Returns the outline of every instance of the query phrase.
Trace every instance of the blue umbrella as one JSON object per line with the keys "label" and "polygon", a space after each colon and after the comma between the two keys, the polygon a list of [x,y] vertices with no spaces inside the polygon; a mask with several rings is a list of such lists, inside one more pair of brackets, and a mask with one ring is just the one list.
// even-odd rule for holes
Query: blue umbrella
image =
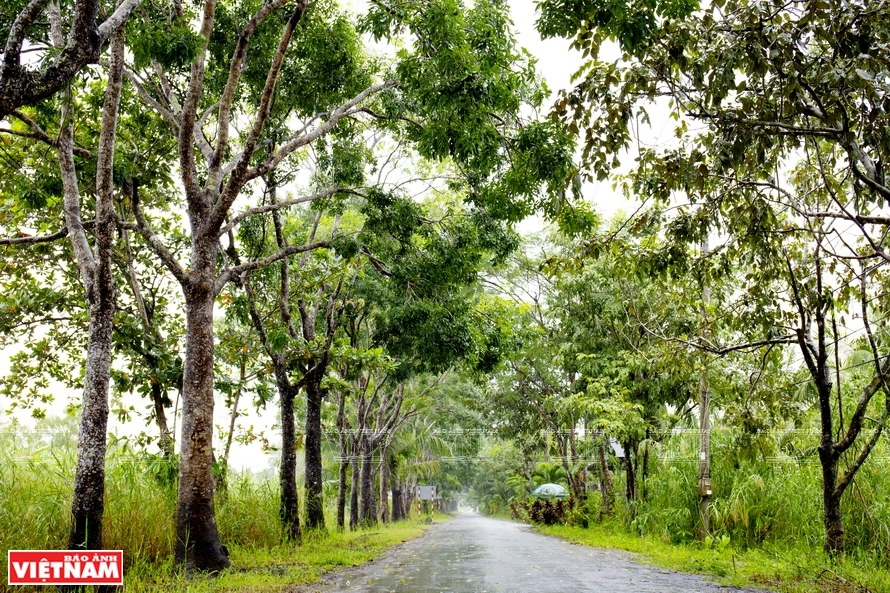
{"label": "blue umbrella", "polygon": [[544,498],[565,498],[568,493],[565,487],[556,484],[548,483],[539,486],[532,491],[533,496]]}

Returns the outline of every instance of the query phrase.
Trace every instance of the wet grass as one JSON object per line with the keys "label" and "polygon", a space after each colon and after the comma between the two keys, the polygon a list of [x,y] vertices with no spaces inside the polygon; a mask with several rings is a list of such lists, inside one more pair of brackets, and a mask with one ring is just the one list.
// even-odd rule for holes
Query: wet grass
{"label": "wet grass", "polygon": [[[197,592],[212,591],[281,591],[315,581],[327,571],[364,564],[404,541],[421,535],[428,526],[418,518],[365,530],[346,532],[306,533],[300,545],[284,542],[278,516],[278,489],[274,479],[248,475],[231,475],[225,492],[219,492],[216,501],[217,518],[221,539],[229,549],[233,568],[217,576],[188,578],[174,570],[172,559],[176,500],[175,469],[166,460],[112,447],[106,465],[106,503],[103,530],[104,548],[124,550],[125,591]],[[51,592],[51,587],[7,587],[7,549],[66,549],[75,457],[70,447],[23,450],[0,449],[0,584],[0,592]],[[328,509],[327,525],[335,525],[333,509]]]}
{"label": "wet grass", "polygon": [[573,526],[535,526],[539,532],[585,545],[624,550],[639,554],[639,561],[678,571],[707,575],[723,585],[767,589],[783,593],[890,593],[890,572],[879,556],[860,551],[849,554],[841,561],[835,562],[829,560],[820,549],[810,547],[780,546],[766,544],[757,548],[737,549],[726,540],[712,540],[708,542],[676,543],[652,536],[640,537],[626,532],[622,525],[607,522],[585,528]]}
{"label": "wet grass", "polygon": [[[365,564],[380,557],[392,548],[423,533],[429,526],[418,518],[372,529],[341,533],[313,534],[305,536],[302,544],[265,547],[235,545],[229,547],[233,567],[214,577],[187,578],[174,572],[169,564],[162,566],[148,564],[131,566],[125,575],[125,591],[130,592],[249,592],[253,593],[295,591],[302,585],[316,582],[328,572]],[[436,520],[445,520],[444,515]]]}

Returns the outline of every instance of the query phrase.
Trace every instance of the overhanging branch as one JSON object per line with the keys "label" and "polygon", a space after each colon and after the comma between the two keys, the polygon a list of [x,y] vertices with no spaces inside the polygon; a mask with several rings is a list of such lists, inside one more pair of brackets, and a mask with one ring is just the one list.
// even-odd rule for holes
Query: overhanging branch
{"label": "overhanging branch", "polygon": [[258,269],[279,261],[293,255],[317,249],[326,248],[330,248],[332,244],[328,241],[322,241],[304,245],[287,247],[265,258],[251,262],[224,269],[218,278],[215,284],[215,293],[217,294],[223,289],[225,285],[235,277],[241,276],[243,273]]}

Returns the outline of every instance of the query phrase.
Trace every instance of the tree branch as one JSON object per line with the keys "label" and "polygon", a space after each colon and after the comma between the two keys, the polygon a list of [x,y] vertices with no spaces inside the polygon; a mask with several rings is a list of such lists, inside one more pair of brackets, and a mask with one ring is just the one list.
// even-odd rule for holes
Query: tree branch
{"label": "tree branch", "polygon": [[[38,140],[54,148],[58,149],[58,140],[50,136],[34,121],[19,110],[13,110],[9,114],[27,125],[31,128],[32,132],[31,134],[8,129],[0,129],[0,132],[7,133],[18,136],[30,138]],[[93,155],[87,149],[77,146],[72,146],[73,154],[82,158],[89,158]]]}
{"label": "tree branch", "polygon": [[218,278],[215,284],[215,292],[218,294],[227,283],[234,277],[239,276],[245,272],[255,270],[279,261],[290,256],[316,249],[323,248],[330,248],[331,244],[329,241],[321,241],[305,245],[297,246],[289,246],[265,258],[251,262],[224,269]]}
{"label": "tree branch", "polygon": [[[243,150],[223,189],[206,222],[207,229],[219,229],[228,212],[247,180],[245,175],[271,111],[275,89],[286,52],[296,27],[300,21],[308,5],[308,0],[299,0],[284,29],[268,72],[255,119],[244,145]],[[209,185],[219,174],[219,163],[217,157],[222,152],[219,143],[214,158],[217,173],[209,175],[207,189],[216,192],[216,186]],[[227,130],[220,129],[221,134],[227,134]]]}
{"label": "tree branch", "polygon": [[221,168],[222,159],[228,146],[229,125],[233,101],[243,69],[243,65],[251,36],[259,25],[270,15],[285,5],[288,0],[274,0],[263,5],[248,22],[242,31],[232,55],[227,81],[220,99],[218,109],[217,137],[216,146],[209,162],[209,173],[206,185],[207,189],[219,187],[222,175]]}
{"label": "tree branch", "polygon": [[138,191],[138,186],[134,181],[131,190],[131,203],[136,223],[135,229],[144,239],[173,275],[184,287],[189,285],[189,281],[188,276],[182,267],[168,248],[157,235],[149,223],[141,209],[141,203]]}
{"label": "tree branch", "polygon": [[203,43],[191,67],[189,84],[182,110],[178,141],[181,174],[186,191],[190,215],[203,212],[210,206],[208,196],[201,189],[198,183],[198,175],[194,155],[194,138],[198,107],[203,90],[207,54],[215,16],[216,0],[205,0],[201,27],[199,33],[203,39]]}
{"label": "tree branch", "polygon": [[126,22],[132,12],[141,2],[141,0],[123,0],[116,9],[98,28],[99,37],[102,42],[106,41],[114,32]]}
{"label": "tree branch", "polygon": [[890,225],[890,216],[855,215],[847,213],[829,212],[805,212],[805,216],[822,219],[839,219],[846,220],[863,224]]}
{"label": "tree branch", "polygon": [[3,78],[7,77],[19,68],[21,51],[28,27],[35,21],[38,15],[49,0],[31,0],[19,14],[17,15],[10,28],[4,52],[3,65],[0,74]]}
{"label": "tree branch", "polygon": [[[150,94],[136,74],[128,68],[124,68],[124,76],[133,86],[140,98],[147,104],[158,112],[171,126],[174,131],[179,131],[179,122],[174,113],[169,109],[163,105]],[[106,62],[100,62],[100,65],[106,65]]]}
{"label": "tree branch", "polygon": [[337,193],[350,193],[356,195],[364,196],[366,195],[358,191],[344,188],[334,187],[312,195],[273,203],[248,209],[232,218],[232,220],[219,231],[219,236],[221,237],[230,231],[241,222],[250,217],[275,211],[298,204],[310,202],[333,195]]}
{"label": "tree branch", "polygon": [[[20,237],[4,237],[0,238],[0,245],[11,245],[30,244],[52,242],[63,238],[68,235],[68,226],[63,226],[60,230],[52,234],[32,236],[24,235]],[[88,223],[84,222],[83,227],[92,226],[93,220]]]}
{"label": "tree branch", "polygon": [[354,107],[369,97],[390,88],[396,87],[398,83],[394,80],[389,80],[384,83],[367,88],[333,111],[327,120],[309,133],[294,137],[283,145],[274,155],[259,165],[246,171],[245,182],[256,178],[277,167],[280,162],[296,150],[307,145],[327,133],[336,126],[339,121]]}
{"label": "tree branch", "polygon": [[[45,0],[32,0],[16,18],[7,40],[3,67],[0,71],[0,119],[16,108],[42,100],[63,89],[76,74],[87,64],[97,62],[104,42],[124,24],[141,0],[124,0],[104,23],[98,24],[98,0],[75,0],[73,17],[66,46],[52,61],[48,67],[40,71],[32,71],[21,68],[19,61],[27,27],[32,24],[45,4]],[[59,31],[53,25],[54,33]]]}

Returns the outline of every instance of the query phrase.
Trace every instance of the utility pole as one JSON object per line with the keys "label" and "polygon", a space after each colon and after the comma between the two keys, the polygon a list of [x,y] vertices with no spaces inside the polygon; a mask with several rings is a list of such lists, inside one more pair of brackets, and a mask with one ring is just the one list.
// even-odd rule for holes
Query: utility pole
{"label": "utility pole", "polygon": [[[700,446],[699,473],[699,507],[703,538],[710,534],[709,507],[712,490],[710,471],[710,394],[708,369],[705,363],[700,371],[699,394],[699,424]],[[709,333],[707,308],[710,300],[710,291],[706,277],[702,285],[702,315],[705,322],[704,328],[705,338]],[[707,236],[701,241],[701,253],[703,260],[709,252],[708,237]]]}

